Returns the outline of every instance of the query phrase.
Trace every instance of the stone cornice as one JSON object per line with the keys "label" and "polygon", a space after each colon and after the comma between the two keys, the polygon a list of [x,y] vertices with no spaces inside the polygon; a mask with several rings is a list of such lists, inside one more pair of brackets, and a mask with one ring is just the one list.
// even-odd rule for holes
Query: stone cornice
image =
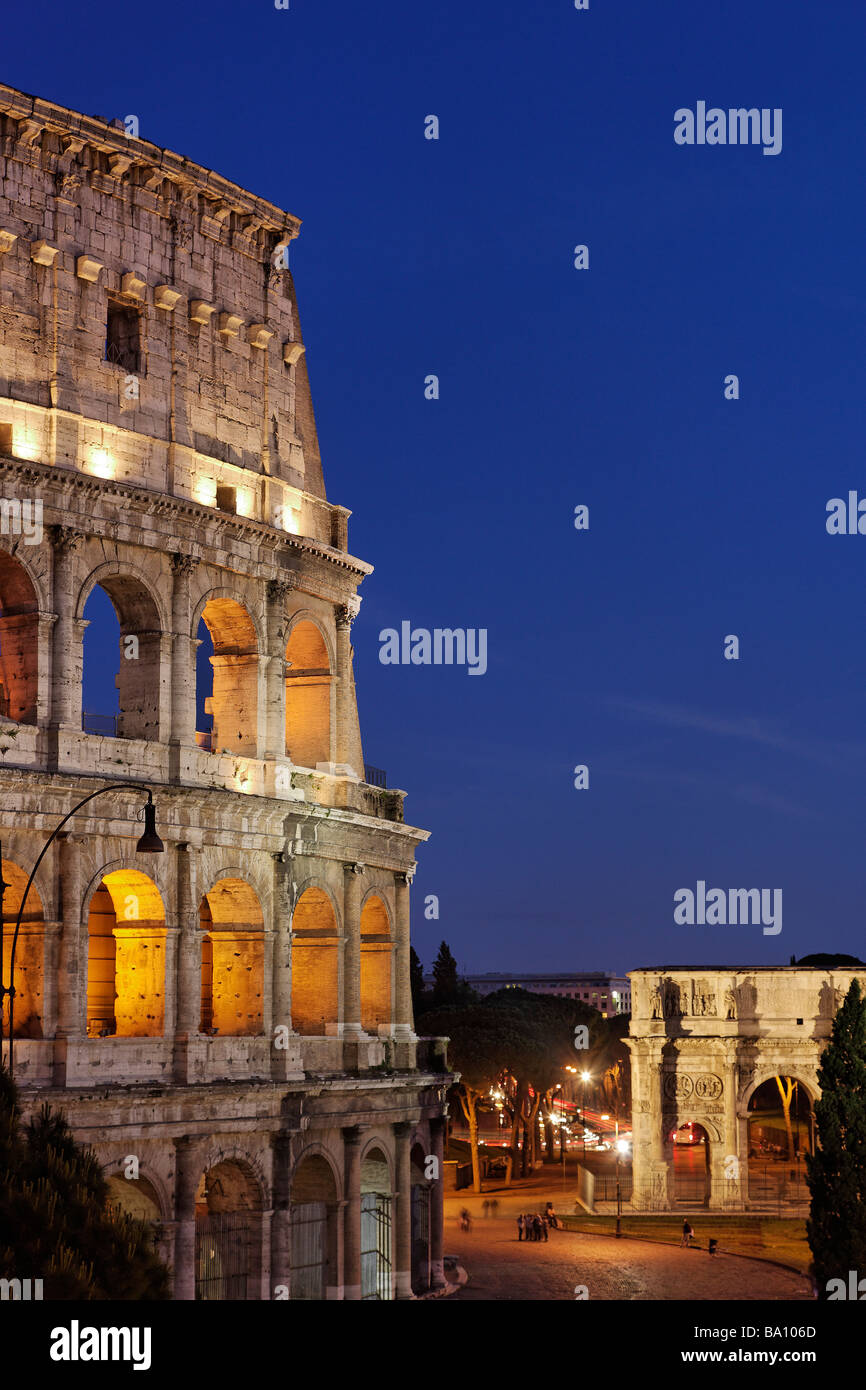
{"label": "stone cornice", "polygon": [[19,124],[10,141],[12,149],[21,148],[22,157],[34,158],[46,136],[59,137],[59,149],[51,158],[59,165],[89,154],[92,176],[101,174],[108,183],[129,185],[134,174],[142,192],[152,197],[165,184],[173,185],[181,200],[203,199],[202,214],[214,226],[226,225],[234,213],[240,225],[233,235],[232,244],[247,251],[260,230],[286,243],[298,236],[301,220],[206,168],[149,141],[126,135],[124,129],[0,84],[0,112]]}

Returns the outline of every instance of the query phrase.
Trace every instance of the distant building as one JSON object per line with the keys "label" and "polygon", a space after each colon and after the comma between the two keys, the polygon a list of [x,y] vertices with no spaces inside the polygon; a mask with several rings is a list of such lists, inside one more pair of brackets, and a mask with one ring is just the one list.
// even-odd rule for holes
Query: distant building
{"label": "distant building", "polygon": [[[629,1013],[631,1009],[631,985],[628,978],[602,972],[575,974],[521,974],[500,972],[461,976],[478,994],[485,996],[505,988],[521,988],[534,993],[577,999],[596,1009],[606,1017]],[[425,975],[425,985],[431,988],[434,978]]]}

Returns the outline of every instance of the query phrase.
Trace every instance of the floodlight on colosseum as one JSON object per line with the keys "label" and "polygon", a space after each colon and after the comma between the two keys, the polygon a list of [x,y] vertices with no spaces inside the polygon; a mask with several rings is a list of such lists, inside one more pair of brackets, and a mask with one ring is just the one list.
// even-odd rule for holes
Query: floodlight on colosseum
{"label": "floodlight on colosseum", "polygon": [[16,458],[24,460],[38,460],[40,451],[35,437],[29,430],[15,430],[13,451]]}
{"label": "floodlight on colosseum", "polygon": [[99,477],[106,479],[114,478],[115,472],[115,462],[106,450],[99,448],[91,451],[90,458],[90,471]]}
{"label": "floodlight on colosseum", "polygon": [[237,493],[236,504],[237,514],[244,516],[251,516],[253,512],[253,496],[249,489],[243,488],[238,488]]}
{"label": "floodlight on colosseum", "polygon": [[194,493],[196,501],[203,505],[212,507],[216,505],[216,483],[214,479],[210,478],[200,478],[196,480],[194,487]]}

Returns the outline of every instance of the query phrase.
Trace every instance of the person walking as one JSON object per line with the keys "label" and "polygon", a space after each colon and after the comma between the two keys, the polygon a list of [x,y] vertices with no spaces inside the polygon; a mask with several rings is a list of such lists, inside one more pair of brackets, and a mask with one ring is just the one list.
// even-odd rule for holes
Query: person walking
{"label": "person walking", "polygon": [[683,1229],[681,1241],[681,1247],[688,1248],[694,1235],[693,1229],[687,1219],[684,1219],[683,1224]]}
{"label": "person walking", "polygon": [[524,1237],[525,1221],[524,1215],[522,1213],[517,1216],[518,1237],[518,1241],[522,1242]]}
{"label": "person walking", "polygon": [[482,1212],[485,1219],[489,1217],[489,1209],[490,1205],[489,1201],[485,1199],[482,1204]]}
{"label": "person walking", "polygon": [[548,1228],[549,1224],[547,1215],[545,1214],[540,1217],[542,1232],[542,1238],[544,1242],[548,1242]]}

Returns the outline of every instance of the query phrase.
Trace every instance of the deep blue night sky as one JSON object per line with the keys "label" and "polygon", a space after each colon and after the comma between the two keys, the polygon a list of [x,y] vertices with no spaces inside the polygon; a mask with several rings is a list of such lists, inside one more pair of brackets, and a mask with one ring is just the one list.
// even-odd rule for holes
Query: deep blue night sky
{"label": "deep blue night sky", "polygon": [[[304,219],[291,248],[329,498],[353,509],[349,549],[375,565],[353,633],[365,756],[408,792],[406,819],[433,832],[421,854],[412,914],[415,945],[427,966],[444,936],[466,970],[625,969],[667,961],[774,964],[815,949],[862,953],[866,536],[828,536],[825,503],[858,487],[864,494],[864,129],[861,98],[866,10],[858,0],[819,6],[799,0],[701,0],[688,6],[597,0],[578,13],[570,0],[442,0],[437,4],[308,0],[151,4],[136,11],[103,4],[54,6],[34,43],[32,12],[19,6],[4,17],[2,81],[90,114],[140,117],[141,135],[220,172]],[[675,926],[672,894],[701,878],[711,886],[783,888],[783,933],[765,938],[759,926]],[[380,666],[378,632],[400,624],[488,629],[489,669],[482,678],[455,667]],[[707,105],[783,108],[783,152],[771,158],[758,147],[678,147],[673,138],[675,109]],[[440,921],[424,921],[424,895],[440,896]],[[723,399],[725,374],[739,374],[741,399]],[[590,246],[590,270],[573,269],[575,244]],[[723,638],[739,635],[741,660],[723,659]],[[573,529],[576,504],[590,506],[590,531]],[[589,765],[590,790],[573,789],[573,767]],[[440,375],[441,399],[424,400],[426,374]],[[439,142],[423,139],[428,113],[441,120]],[[100,710],[108,698],[92,687],[85,703]]]}

